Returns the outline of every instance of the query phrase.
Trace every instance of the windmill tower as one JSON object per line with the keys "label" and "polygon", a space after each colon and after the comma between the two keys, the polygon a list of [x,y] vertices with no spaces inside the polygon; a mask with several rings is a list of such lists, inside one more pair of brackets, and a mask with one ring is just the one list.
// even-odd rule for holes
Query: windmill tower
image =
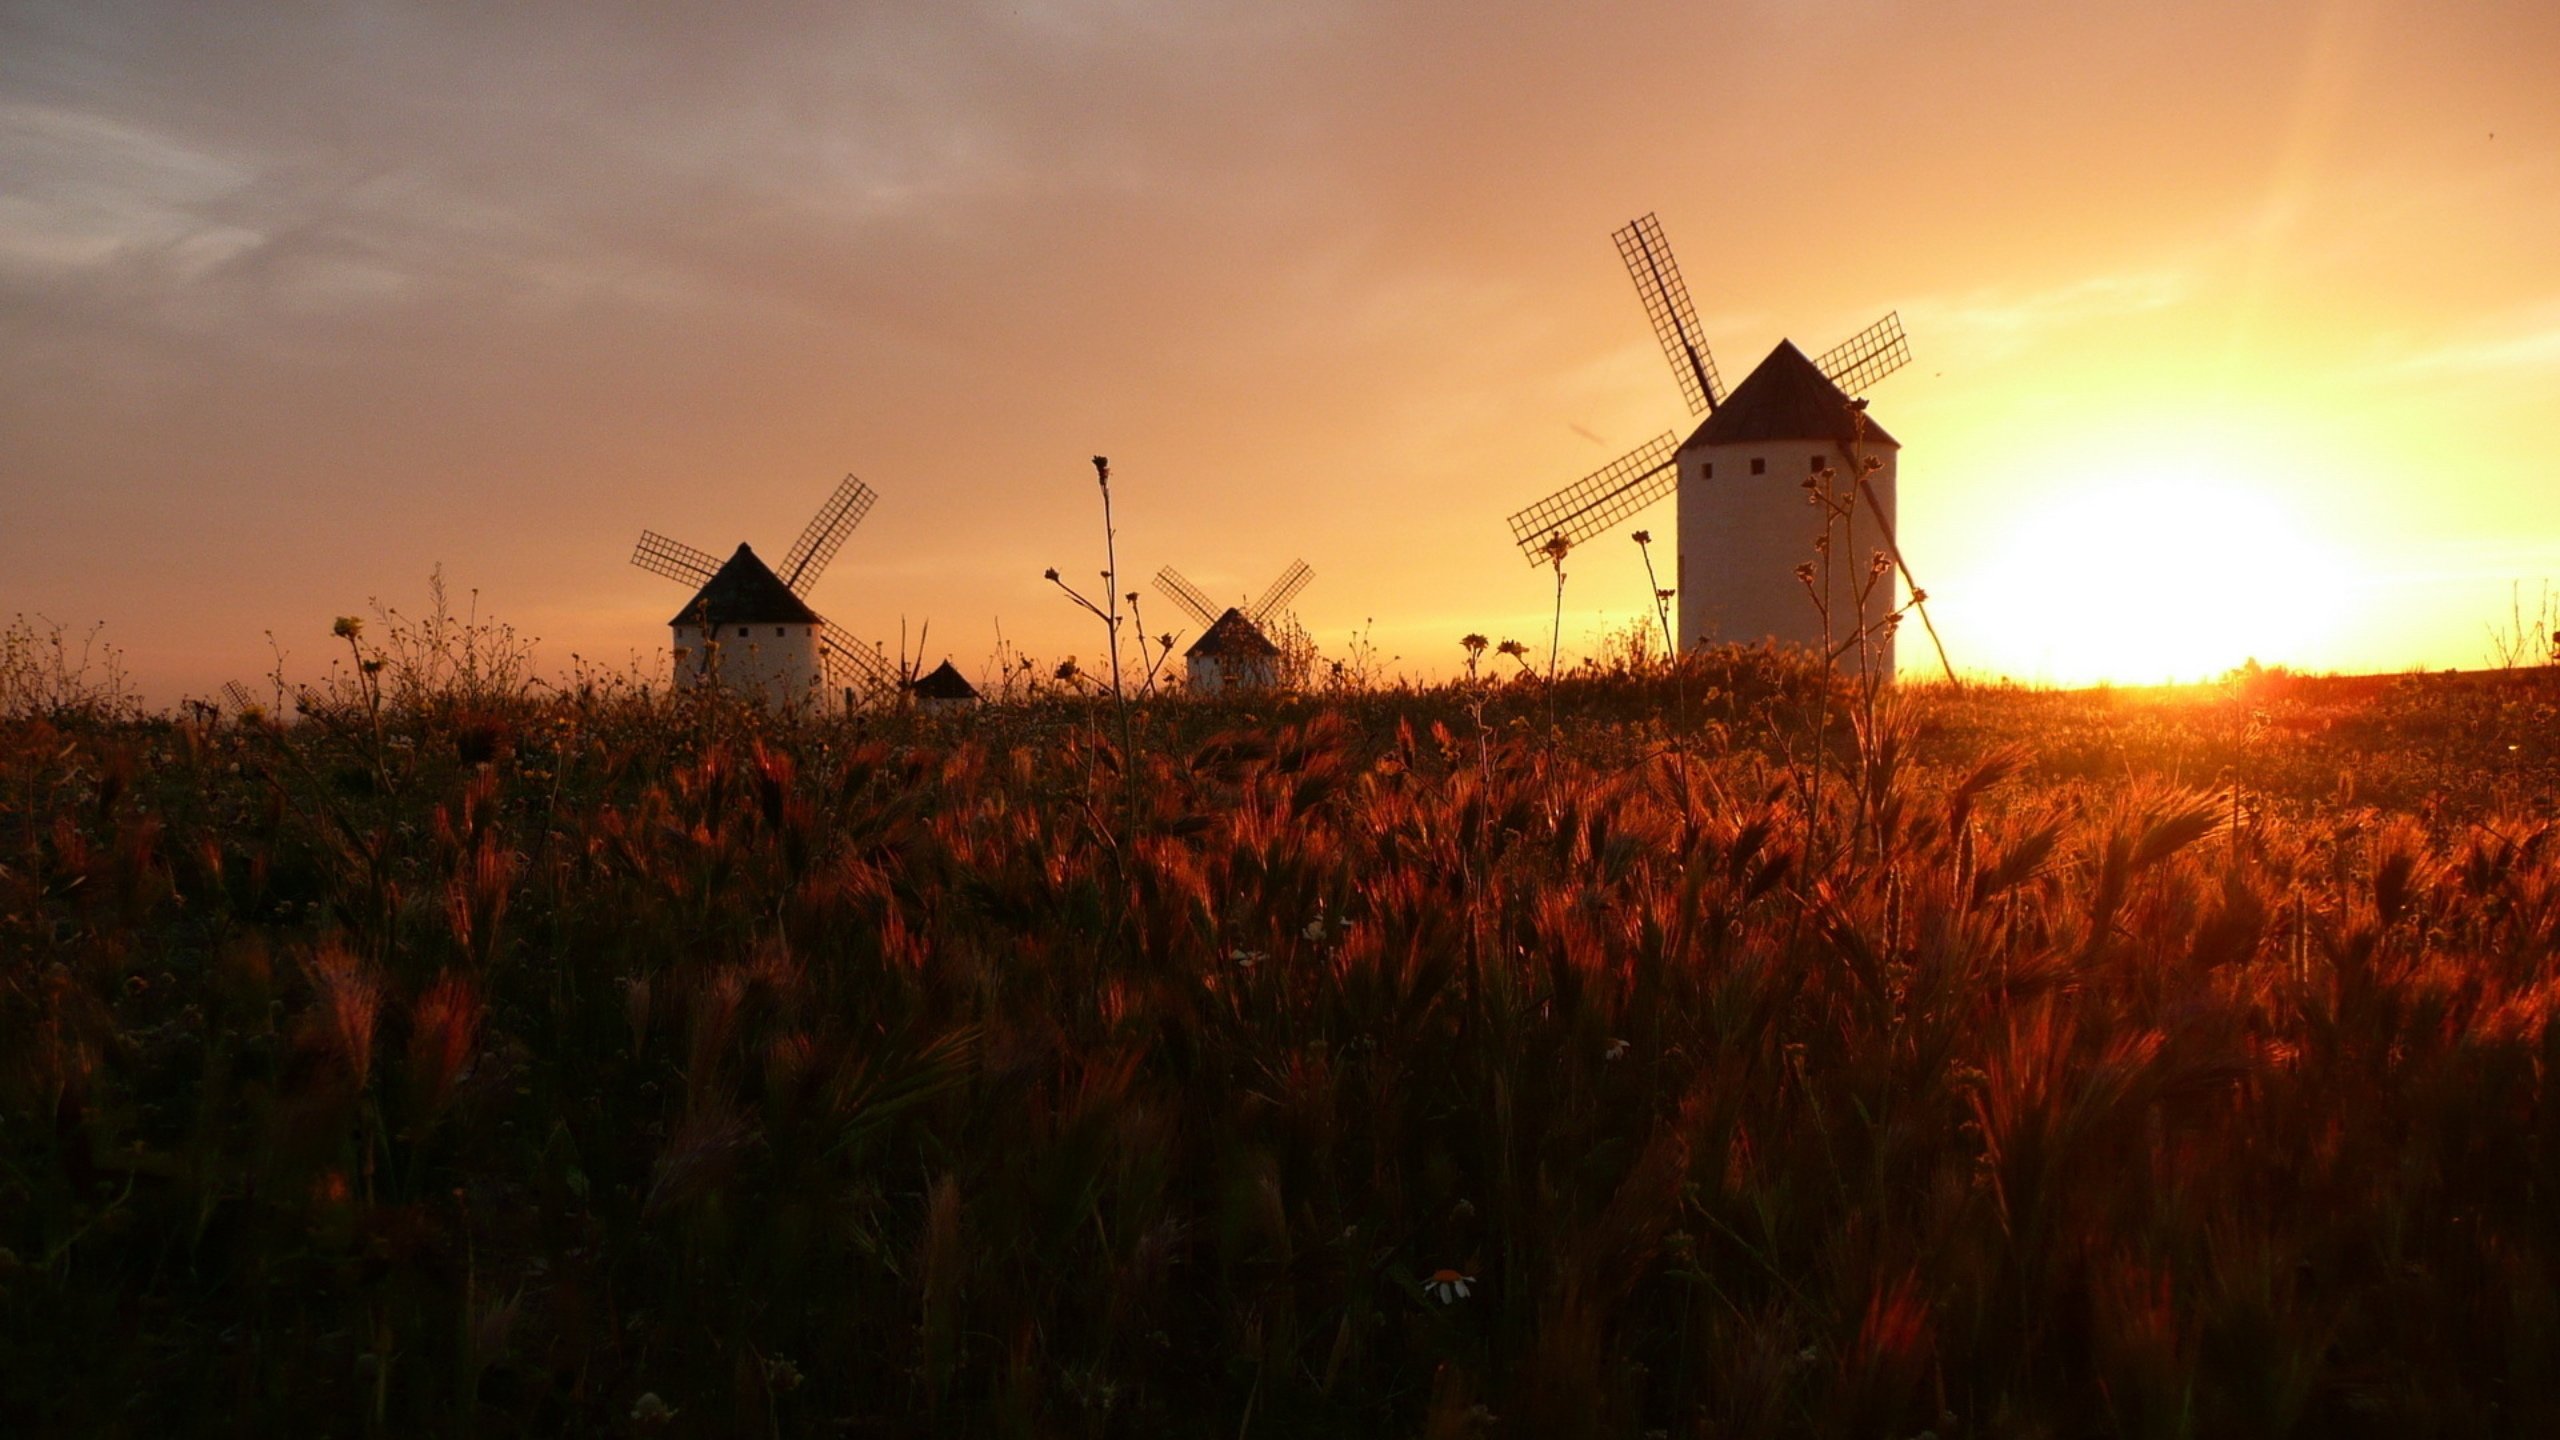
{"label": "windmill tower", "polygon": [[[1603,533],[1669,493],[1677,492],[1679,639],[1683,651],[1711,642],[1771,640],[1853,663],[1862,645],[1889,675],[1893,666],[1892,577],[1868,586],[1870,555],[1882,552],[1910,585],[1895,536],[1898,443],[1852,398],[1909,361],[1909,351],[1897,312],[1815,360],[1784,339],[1729,395],[1725,391],[1680,275],[1654,215],[1648,214],[1612,234],[1691,414],[1706,417],[1684,442],[1668,431],[1508,520],[1516,542],[1532,565],[1549,564],[1559,538],[1568,549]],[[1823,605],[1814,605],[1797,568],[1810,560]]]}
{"label": "windmill tower", "polygon": [[1313,571],[1302,560],[1294,562],[1253,603],[1220,609],[1206,594],[1169,566],[1155,576],[1154,586],[1203,627],[1203,632],[1185,653],[1187,682],[1194,693],[1273,688],[1279,681],[1282,652],[1262,628],[1313,580]]}
{"label": "windmill tower", "polygon": [[695,593],[671,621],[678,687],[712,684],[780,706],[809,705],[837,692],[868,697],[895,692],[900,676],[873,651],[848,640],[803,598],[874,503],[875,491],[849,474],[803,529],[776,572],[743,542],[726,561],[645,529],[631,558],[635,566],[695,587]]}

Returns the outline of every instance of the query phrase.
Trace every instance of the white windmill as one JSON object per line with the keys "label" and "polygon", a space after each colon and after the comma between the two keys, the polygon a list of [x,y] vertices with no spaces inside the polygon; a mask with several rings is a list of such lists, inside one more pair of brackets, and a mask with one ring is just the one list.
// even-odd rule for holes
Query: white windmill
{"label": "white windmill", "polygon": [[[1828,653],[1836,663],[1865,645],[1887,675],[1893,670],[1893,583],[1868,584],[1867,556],[1881,551],[1909,586],[1915,604],[1925,598],[1904,564],[1895,535],[1898,443],[1852,398],[1909,361],[1909,347],[1895,312],[1814,361],[1785,339],[1729,394],[1725,393],[1686,290],[1655,217],[1649,213],[1612,234],[1692,414],[1706,417],[1684,442],[1668,431],[1508,520],[1516,542],[1534,566],[1603,532],[1677,490],[1679,638],[1684,651],[1712,641],[1773,641]],[[1826,550],[1829,563],[1814,567],[1824,607],[1812,604],[1797,568]]]}
{"label": "white windmill", "polygon": [[1313,580],[1313,570],[1301,560],[1294,562],[1253,603],[1220,609],[1202,590],[1168,566],[1156,575],[1153,585],[1203,627],[1203,633],[1185,652],[1187,684],[1193,693],[1272,688],[1279,682],[1282,653],[1263,627]]}
{"label": "white windmill", "polygon": [[780,706],[808,705],[840,692],[848,700],[894,694],[901,678],[875,651],[850,640],[805,603],[804,596],[875,502],[875,491],[848,474],[803,530],[776,572],[742,542],[727,561],[645,529],[631,558],[634,566],[696,587],[694,595],[671,621],[678,687],[712,684]]}

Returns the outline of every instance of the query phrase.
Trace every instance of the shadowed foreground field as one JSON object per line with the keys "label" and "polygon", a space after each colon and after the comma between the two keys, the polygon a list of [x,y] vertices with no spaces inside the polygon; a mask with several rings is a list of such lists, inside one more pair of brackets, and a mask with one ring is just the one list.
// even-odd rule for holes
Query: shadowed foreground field
{"label": "shadowed foreground field", "polygon": [[2548,675],[2250,682],[2149,694],[1908,691],[1875,714],[1760,656],[1663,676],[1585,674],[1564,683],[1141,710],[1129,759],[1111,709],[1054,703],[962,718],[803,725],[631,696],[329,707],[296,721],[58,717],[0,724],[0,1422],[12,1434],[1821,1435],[2536,1434],[2560,1423],[2560,1151],[2554,685]]}

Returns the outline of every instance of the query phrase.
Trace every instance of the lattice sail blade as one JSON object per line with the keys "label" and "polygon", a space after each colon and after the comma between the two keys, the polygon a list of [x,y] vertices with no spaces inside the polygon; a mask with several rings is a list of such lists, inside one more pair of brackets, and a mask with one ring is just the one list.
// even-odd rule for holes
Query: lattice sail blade
{"label": "lattice sail blade", "polygon": [[1650,212],[1611,234],[1692,414],[1709,412],[1723,400],[1724,390],[1688,293],[1655,216]]}
{"label": "lattice sail blade", "polygon": [[1248,612],[1249,618],[1259,625],[1278,613],[1312,581],[1315,572],[1302,560],[1298,560],[1269,586]]}
{"label": "lattice sail blade", "polygon": [[1854,398],[1910,361],[1910,350],[1896,311],[1820,357],[1815,365],[1845,394]]}
{"label": "lattice sail blade", "polygon": [[1213,624],[1221,612],[1209,596],[1168,565],[1159,571],[1153,581],[1155,588],[1191,616],[1197,624],[1205,628]]}
{"label": "lattice sail blade", "polygon": [[877,498],[874,490],[849,473],[816,513],[789,549],[777,574],[795,594],[805,594],[827,567],[854,528],[860,524]]}
{"label": "lattice sail blade", "polygon": [[1677,485],[1677,440],[1669,431],[1561,491],[1512,515],[1508,520],[1516,542],[1532,565],[1549,563],[1548,547],[1559,536],[1568,546],[1582,543],[1669,494]]}
{"label": "lattice sail blade", "polygon": [[235,715],[244,713],[257,707],[257,702],[249,690],[237,680],[225,681],[221,690],[231,705]]}
{"label": "lattice sail blade", "polygon": [[876,700],[897,694],[904,681],[896,668],[875,651],[843,635],[836,626],[821,617],[821,659],[831,687],[839,691],[854,690],[863,701]]}
{"label": "lattice sail blade", "polygon": [[633,554],[631,563],[647,571],[697,587],[707,583],[719,570],[721,561],[707,553],[650,531],[644,531]]}

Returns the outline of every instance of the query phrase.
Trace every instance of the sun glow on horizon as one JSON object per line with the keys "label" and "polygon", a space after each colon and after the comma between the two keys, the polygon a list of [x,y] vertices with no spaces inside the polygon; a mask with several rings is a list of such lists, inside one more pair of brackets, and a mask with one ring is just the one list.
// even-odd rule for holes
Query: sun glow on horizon
{"label": "sun glow on horizon", "polygon": [[2279,496],[2226,468],[2182,458],[2152,464],[2124,463],[2047,492],[1996,540],[1974,591],[1979,630],[1996,644],[1992,669],[2024,681],[2065,684],[2191,681],[2225,673],[2248,662],[2301,665],[2330,638],[2344,580],[2338,555]]}

